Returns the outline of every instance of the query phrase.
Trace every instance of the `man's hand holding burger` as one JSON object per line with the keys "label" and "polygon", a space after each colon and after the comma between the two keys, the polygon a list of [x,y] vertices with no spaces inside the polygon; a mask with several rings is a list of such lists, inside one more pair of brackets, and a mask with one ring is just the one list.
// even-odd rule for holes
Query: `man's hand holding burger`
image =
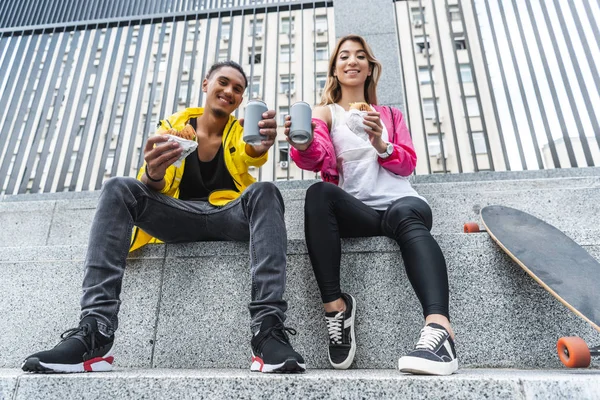
{"label": "man's hand holding burger", "polygon": [[174,134],[178,132],[172,129],[162,134],[154,135],[147,140],[144,150],[144,157],[146,164],[146,168],[145,173],[142,177],[142,182],[156,191],[160,191],[164,186],[164,178],[167,168],[177,161],[183,151],[182,147],[176,142],[168,142],[168,134]]}

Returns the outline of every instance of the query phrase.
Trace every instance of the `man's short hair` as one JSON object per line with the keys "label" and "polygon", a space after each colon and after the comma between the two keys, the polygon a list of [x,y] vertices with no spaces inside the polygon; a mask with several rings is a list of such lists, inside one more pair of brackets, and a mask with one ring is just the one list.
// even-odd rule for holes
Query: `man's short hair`
{"label": "man's short hair", "polygon": [[245,88],[249,87],[248,86],[248,80],[246,75],[242,67],[237,63],[233,61],[229,60],[228,61],[224,61],[218,62],[212,65],[209,70],[206,76],[208,80],[214,72],[224,67],[230,67],[235,69],[239,71],[242,75],[245,81]]}

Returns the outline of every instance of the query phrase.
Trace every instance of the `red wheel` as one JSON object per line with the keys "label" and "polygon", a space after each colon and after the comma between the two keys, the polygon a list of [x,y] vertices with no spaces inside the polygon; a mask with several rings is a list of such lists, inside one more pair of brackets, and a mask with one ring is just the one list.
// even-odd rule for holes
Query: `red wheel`
{"label": "red wheel", "polygon": [[590,351],[585,341],[578,337],[563,337],[558,340],[557,345],[558,356],[564,365],[569,368],[584,368],[589,366],[591,362],[591,356]]}
{"label": "red wheel", "polygon": [[475,222],[467,222],[466,224],[465,222],[463,229],[464,233],[475,233],[480,232],[480,228],[478,224]]}

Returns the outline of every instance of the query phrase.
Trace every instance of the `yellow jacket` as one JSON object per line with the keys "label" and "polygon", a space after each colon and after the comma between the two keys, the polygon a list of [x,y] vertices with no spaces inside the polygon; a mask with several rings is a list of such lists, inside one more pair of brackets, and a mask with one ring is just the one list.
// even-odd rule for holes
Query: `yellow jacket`
{"label": "yellow jacket", "polygon": [[[243,129],[234,116],[230,115],[229,120],[225,127],[222,139],[224,151],[225,164],[239,192],[228,190],[213,191],[209,197],[209,202],[216,206],[222,206],[237,198],[247,187],[256,181],[248,172],[248,166],[259,167],[267,161],[268,152],[257,158],[252,157],[245,152],[246,144],[242,139]],[[159,126],[156,133],[164,132],[171,128],[182,130],[187,122],[192,118],[202,116],[204,108],[196,108],[188,108],[172,115],[165,120],[160,121]],[[178,198],[180,193],[179,185],[183,175],[185,164],[185,159],[179,167],[169,166],[164,177],[165,185],[160,192],[174,198]],[[150,243],[163,243],[137,227],[133,228],[130,252]],[[145,162],[138,172],[137,180],[141,180],[146,168]]]}

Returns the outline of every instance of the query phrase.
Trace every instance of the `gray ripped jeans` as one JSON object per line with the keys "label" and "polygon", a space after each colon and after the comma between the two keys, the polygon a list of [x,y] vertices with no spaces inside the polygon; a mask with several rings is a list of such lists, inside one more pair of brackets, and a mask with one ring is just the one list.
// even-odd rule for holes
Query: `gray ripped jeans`
{"label": "gray ripped jeans", "polygon": [[103,333],[110,335],[117,329],[121,286],[128,254],[133,224],[166,243],[174,243],[222,240],[249,241],[250,267],[252,283],[251,301],[249,305],[252,331],[257,331],[266,315],[274,315],[283,322],[288,304],[283,300],[286,278],[286,260],[287,240],[284,216],[284,203],[278,188],[270,182],[260,182],[252,184],[235,200],[222,207],[211,206],[208,202],[178,200],[154,191],[134,178],[116,177],[104,182],[90,234],[85,266],[81,304],[81,318],[92,316],[97,319],[99,328]]}

